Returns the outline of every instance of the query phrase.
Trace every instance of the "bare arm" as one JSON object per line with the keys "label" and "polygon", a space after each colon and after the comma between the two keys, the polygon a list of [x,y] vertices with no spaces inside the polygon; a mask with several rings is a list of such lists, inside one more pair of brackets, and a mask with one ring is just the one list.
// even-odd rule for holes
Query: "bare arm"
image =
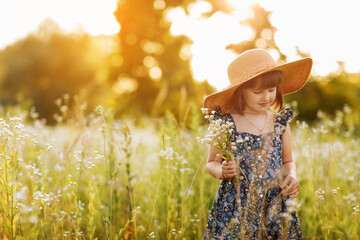
{"label": "bare arm", "polygon": [[284,178],[284,180],[281,186],[284,190],[283,189],[283,193],[286,197],[287,196],[292,194],[294,199],[297,195],[299,190],[299,184],[296,170],[296,166],[292,159],[291,140],[291,133],[289,125],[288,125],[284,133],[283,134],[283,149],[282,154],[283,160],[282,171],[282,175]]}
{"label": "bare arm", "polygon": [[226,179],[230,179],[236,175],[236,166],[235,161],[226,162],[219,156],[217,151],[214,147],[210,146],[209,151],[207,163],[207,169],[210,174],[215,178],[219,179],[223,179],[223,175]]}
{"label": "bare arm", "polygon": [[296,169],[296,165],[294,163],[292,158],[291,139],[291,131],[289,125],[288,125],[284,133],[283,134],[283,141],[282,160],[283,165],[282,168],[282,173],[283,177],[286,177],[288,175],[292,175],[295,177],[297,177]]}

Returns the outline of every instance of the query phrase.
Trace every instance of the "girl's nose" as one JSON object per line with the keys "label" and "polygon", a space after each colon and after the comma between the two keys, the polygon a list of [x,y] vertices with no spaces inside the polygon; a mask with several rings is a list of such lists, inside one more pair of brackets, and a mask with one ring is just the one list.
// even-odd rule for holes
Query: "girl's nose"
{"label": "girl's nose", "polygon": [[266,102],[269,101],[270,97],[270,93],[269,92],[265,92],[263,95],[263,96],[262,100]]}

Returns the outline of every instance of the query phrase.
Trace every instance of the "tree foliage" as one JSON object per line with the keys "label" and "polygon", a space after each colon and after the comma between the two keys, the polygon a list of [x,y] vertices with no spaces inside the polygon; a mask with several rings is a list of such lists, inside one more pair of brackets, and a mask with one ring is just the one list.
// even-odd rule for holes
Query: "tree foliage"
{"label": "tree foliage", "polygon": [[[39,113],[41,118],[46,118],[50,123],[54,121],[53,115],[57,110],[54,101],[58,98],[65,94],[76,95],[87,85],[94,80],[95,72],[95,68],[89,58],[89,47],[90,41],[87,35],[78,35],[76,36],[66,35],[59,32],[53,32],[50,34],[42,35],[30,35],[3,50],[0,54],[0,65],[4,66],[2,75],[0,93],[0,99],[3,104],[16,104],[17,95],[23,98],[32,100],[34,105]],[[39,29],[45,32],[50,33],[45,29]]]}
{"label": "tree foliage", "polygon": [[193,79],[189,62],[190,56],[186,56],[183,51],[186,44],[190,44],[190,40],[184,36],[173,36],[170,32],[170,24],[165,17],[168,9],[176,7],[185,7],[194,1],[161,1],[133,0],[131,1],[119,1],[117,8],[114,14],[121,27],[119,34],[120,44],[120,49],[118,53],[123,59],[121,66],[114,66],[111,71],[110,81],[116,82],[121,85],[130,82],[135,86],[128,91],[124,90],[117,98],[118,108],[122,112],[126,112],[132,115],[143,113],[154,116],[163,115],[166,109],[172,111],[180,118],[184,116],[190,102],[195,102],[198,106],[202,104],[203,96],[208,94],[214,90],[207,82],[197,83]]}
{"label": "tree foliage", "polygon": [[[197,0],[154,0],[119,0],[114,16],[122,28],[116,37],[117,41],[114,47],[105,54],[93,45],[99,38],[83,34],[64,34],[58,26],[50,20],[45,20],[37,32],[18,41],[0,52],[0,104],[15,104],[18,95],[26,99],[31,99],[41,117],[47,119],[49,123],[54,122],[53,115],[58,110],[53,101],[65,94],[79,95],[82,100],[89,102],[90,109],[107,101],[112,103],[117,117],[126,115],[136,117],[140,115],[163,116],[167,110],[173,112],[179,121],[185,120],[191,102],[198,110],[202,105],[204,96],[216,91],[207,81],[199,82],[194,80],[190,64],[191,54],[188,47],[193,43],[185,36],[173,36],[170,31],[171,25],[166,16],[172,8],[183,8],[187,13],[189,5],[194,4]],[[360,111],[358,104],[360,100],[359,83],[360,74],[347,74],[340,65],[338,73],[323,77],[312,76],[309,81],[301,91],[286,97],[286,101],[297,101],[301,119],[314,120],[318,109],[331,113],[347,104],[355,111]],[[253,17],[240,23],[253,28],[253,37],[244,42],[228,45],[227,50],[239,53],[252,48],[263,48],[269,50],[277,50],[282,61],[287,59],[274,40],[276,29],[269,20],[271,13],[263,9],[258,3],[252,6]],[[207,0],[212,6],[212,10],[202,16],[206,18],[217,12],[231,13],[233,9],[226,1]],[[312,56],[297,48],[298,56],[303,57]],[[108,38],[114,39],[114,35]]]}
{"label": "tree foliage", "polygon": [[348,106],[357,116],[360,111],[359,101],[360,103],[360,73],[349,74],[342,69],[336,74],[331,74],[325,77],[310,77],[309,81],[301,91],[289,95],[285,98],[287,102],[296,101],[299,112],[300,113],[299,118],[302,120],[313,121],[317,116],[318,111],[320,110],[328,114],[333,115],[339,110],[343,110],[344,106]]}
{"label": "tree foliage", "polygon": [[236,52],[240,54],[241,53],[247,50],[255,48],[260,48],[268,50],[275,49],[279,54],[281,60],[286,60],[286,56],[281,52],[279,48],[276,44],[274,39],[274,35],[277,29],[271,24],[270,20],[271,12],[267,11],[263,8],[257,3],[252,6],[253,16],[241,22],[241,24],[245,25],[250,26],[253,31],[253,36],[251,39],[238,43],[234,44],[230,44],[227,48]]}

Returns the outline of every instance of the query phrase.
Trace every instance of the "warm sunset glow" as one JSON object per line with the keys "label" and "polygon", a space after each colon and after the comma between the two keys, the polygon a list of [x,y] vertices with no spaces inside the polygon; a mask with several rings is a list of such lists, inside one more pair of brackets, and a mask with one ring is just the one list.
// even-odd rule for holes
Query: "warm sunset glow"
{"label": "warm sunset glow", "polygon": [[[360,35],[352,28],[347,27],[360,22],[360,16],[358,12],[358,1],[354,0],[334,1],[319,0],[315,1],[309,0],[227,0],[234,9],[231,14],[215,13],[209,18],[205,18],[201,15],[212,10],[212,5],[205,1],[199,1],[189,5],[187,13],[181,8],[169,9],[166,13],[166,18],[172,22],[170,34],[177,35],[185,34],[192,40],[192,44],[184,46],[178,56],[185,61],[190,59],[194,78],[200,81],[207,80],[219,90],[227,86],[227,78],[226,69],[228,64],[236,55],[232,52],[226,50],[226,46],[232,43],[237,43],[251,38],[253,34],[250,28],[239,23],[244,20],[253,17],[252,4],[257,3],[268,11],[272,11],[270,21],[277,30],[275,34],[275,42],[290,61],[300,58],[296,53],[296,45],[301,51],[310,53],[314,60],[313,74],[326,75],[337,70],[339,61],[343,61],[345,70],[349,72],[360,72],[360,67],[357,54],[360,50]],[[115,34],[120,31],[120,25],[116,22],[113,12],[115,11],[118,0],[75,0],[31,0],[7,0],[0,2],[0,49],[20,38],[25,37],[29,32],[34,31],[45,18],[51,18],[67,31],[75,31],[82,30],[92,35],[102,34],[107,35]],[[163,46],[156,41],[143,41],[141,46],[145,53],[159,55],[164,52]],[[139,75],[150,74],[156,79],[163,74],[154,65],[137,71]],[[152,2],[155,9],[161,10],[167,8],[165,0],[156,0]],[[113,66],[120,66],[124,61],[119,55],[112,59]],[[261,37],[265,39],[271,36],[271,32],[264,31]],[[137,41],[136,36],[130,35],[126,41],[130,42]],[[264,41],[260,40],[255,43],[259,47],[263,47]],[[279,56],[274,50],[271,54],[276,60]],[[149,66],[152,62],[146,62]]]}
{"label": "warm sunset glow", "polygon": [[233,6],[233,8],[237,10],[238,9],[250,9],[253,4],[259,1],[251,0],[240,0],[242,1],[236,0],[225,0],[228,2]]}
{"label": "warm sunset glow", "polygon": [[[191,48],[192,57],[191,62],[195,79],[201,81],[206,79],[219,90],[228,85],[226,69],[228,64],[236,55],[225,49],[227,45],[249,39],[252,35],[252,29],[242,26],[239,22],[252,17],[253,13],[250,7],[256,2],[266,9],[273,12],[270,19],[271,23],[276,27],[275,42],[283,53],[288,56],[289,61],[299,59],[296,53],[296,45],[302,51],[310,53],[314,60],[313,74],[324,76],[337,70],[338,66],[337,61],[344,61],[345,70],[349,72],[359,72],[358,56],[354,52],[360,52],[360,34],[346,27],[360,21],[360,16],[357,12],[357,1],[351,0],[331,2],[323,0],[316,1],[306,0],[302,1],[270,0],[241,0],[227,0],[235,9],[229,16],[218,12],[208,19],[201,18],[198,11],[187,15],[181,8],[170,10],[167,16],[172,22],[171,32],[175,35],[185,34],[191,38],[194,42]],[[277,51],[270,51],[276,61],[279,57]],[[272,33],[264,31],[261,36],[265,39]],[[263,47],[264,43],[260,40],[255,43],[259,47]],[[203,5],[202,0],[196,4]],[[198,9],[194,5],[192,9]],[[206,8],[202,8],[206,13]],[[323,10],[326,5],[326,11]]]}
{"label": "warm sunset glow", "polygon": [[250,28],[241,25],[236,17],[222,13],[216,13],[208,19],[202,18],[201,14],[212,9],[202,2],[198,2],[201,7],[192,4],[191,8],[190,15],[186,15],[185,11],[180,8],[173,9],[168,12],[167,17],[172,23],[171,32],[174,35],[186,34],[194,43],[190,46],[184,46],[180,54],[181,58],[187,58],[191,55],[191,64],[194,78],[199,81],[207,80],[213,85],[218,88],[224,88],[224,80],[226,83],[226,68],[228,64],[236,55],[225,48],[229,43],[236,43],[248,39],[252,36],[252,32]]}
{"label": "warm sunset glow", "polygon": [[111,62],[113,66],[118,67],[119,67],[123,64],[124,60],[122,56],[118,54],[114,55],[111,59]]}
{"label": "warm sunset glow", "polygon": [[104,1],[98,0],[78,0],[74,1],[70,0],[34,0],[30,1],[24,0],[6,0],[0,2],[0,33],[1,31],[0,49],[19,38],[24,37],[30,32],[34,31],[43,20],[47,18],[51,18],[61,26],[65,31],[76,31],[81,29],[92,35],[110,35],[115,34],[120,31],[120,25],[117,23],[113,14],[116,8],[117,0],[108,0]]}

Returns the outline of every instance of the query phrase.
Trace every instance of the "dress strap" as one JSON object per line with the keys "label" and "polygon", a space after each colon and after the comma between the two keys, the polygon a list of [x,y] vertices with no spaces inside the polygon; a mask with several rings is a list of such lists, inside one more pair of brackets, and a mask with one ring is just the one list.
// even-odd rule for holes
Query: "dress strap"
{"label": "dress strap", "polygon": [[285,108],[285,109],[281,111],[275,119],[275,131],[280,134],[282,134],[285,130],[288,124],[292,119],[293,117],[293,111],[289,108]]}

